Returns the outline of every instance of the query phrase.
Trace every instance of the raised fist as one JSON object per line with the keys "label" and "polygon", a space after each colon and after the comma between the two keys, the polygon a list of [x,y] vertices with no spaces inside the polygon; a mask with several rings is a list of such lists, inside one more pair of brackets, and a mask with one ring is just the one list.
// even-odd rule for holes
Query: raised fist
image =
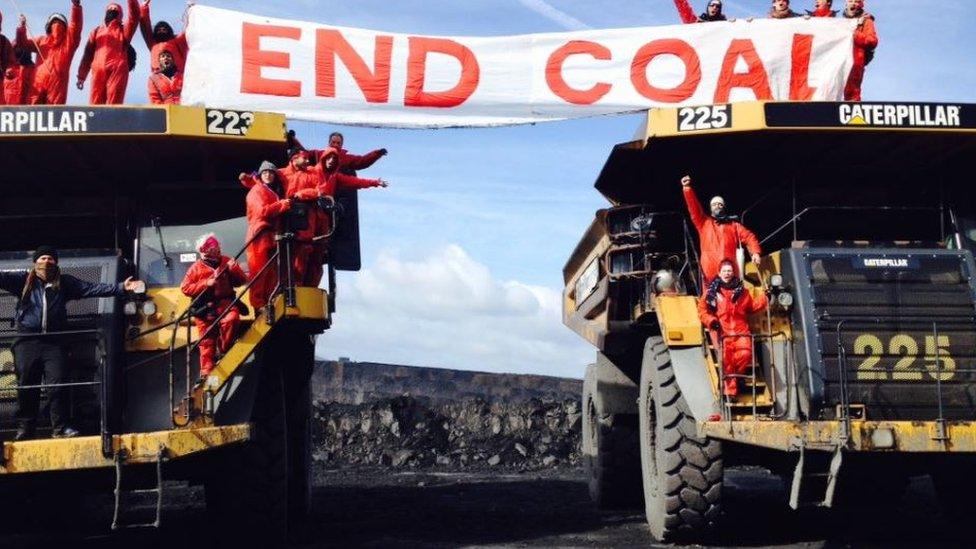
{"label": "raised fist", "polygon": [[681,185],[684,187],[688,187],[691,185],[692,181],[691,177],[687,175],[681,179]]}

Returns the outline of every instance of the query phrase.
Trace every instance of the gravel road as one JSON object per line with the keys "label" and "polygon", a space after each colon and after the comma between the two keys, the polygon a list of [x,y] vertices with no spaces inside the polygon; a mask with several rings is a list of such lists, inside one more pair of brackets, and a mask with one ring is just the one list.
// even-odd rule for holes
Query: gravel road
{"label": "gravel road", "polygon": [[[490,472],[394,472],[376,467],[317,472],[314,520],[301,547],[646,547],[651,546],[640,511],[598,512],[590,505],[582,472],[576,469],[538,473],[494,474]],[[868,517],[810,512],[794,514],[784,508],[783,486],[778,480],[759,471],[732,470],[727,473],[727,515],[724,529],[712,546],[783,547],[873,547],[966,546],[975,536],[951,531],[941,520],[928,483],[916,480],[896,512]],[[168,487],[162,530],[113,536],[106,531],[111,518],[111,497],[89,495],[72,526],[53,522],[63,517],[40,516],[4,525],[0,547],[91,547],[130,548],[134,546],[187,547],[205,546],[195,534],[207,528],[201,490],[173,484]]]}

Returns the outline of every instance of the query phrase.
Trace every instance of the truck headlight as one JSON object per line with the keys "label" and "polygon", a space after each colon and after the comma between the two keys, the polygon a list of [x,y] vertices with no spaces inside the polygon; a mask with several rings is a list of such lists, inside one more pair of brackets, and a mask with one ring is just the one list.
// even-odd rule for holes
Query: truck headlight
{"label": "truck headlight", "polygon": [[777,295],[776,300],[780,307],[785,309],[789,309],[794,304],[794,300],[791,294],[786,292],[784,292]]}
{"label": "truck headlight", "polygon": [[154,316],[157,312],[157,307],[153,300],[149,299],[142,303],[141,310],[142,308],[142,313],[148,317]]}
{"label": "truck headlight", "polygon": [[123,311],[126,316],[135,316],[138,312],[138,307],[136,302],[130,301],[124,304]]}
{"label": "truck headlight", "polygon": [[770,276],[770,281],[769,283],[771,288],[775,289],[779,289],[783,288],[784,282],[782,274],[774,274]]}

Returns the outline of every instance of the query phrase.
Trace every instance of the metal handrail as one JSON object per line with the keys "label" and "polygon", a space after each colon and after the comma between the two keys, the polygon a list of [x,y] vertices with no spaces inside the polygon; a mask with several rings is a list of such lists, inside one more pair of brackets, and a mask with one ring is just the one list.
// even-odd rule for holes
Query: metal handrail
{"label": "metal handrail", "polygon": [[760,246],[764,244],[783,230],[791,226],[808,212],[820,210],[831,211],[933,211],[939,211],[938,208],[922,207],[906,207],[884,206],[809,206],[794,215],[788,220],[760,241]]}
{"label": "metal handrail", "polygon": [[[740,379],[747,379],[751,380],[752,398],[752,414],[754,421],[758,418],[757,407],[757,398],[758,394],[756,389],[757,373],[759,366],[755,351],[755,345],[757,340],[767,339],[771,342],[778,337],[788,338],[784,331],[772,332],[719,334],[719,363],[721,371],[721,377],[723,396],[728,408],[731,404],[731,400],[724,393],[724,383],[727,378]],[[741,374],[726,374],[724,369],[725,343],[726,339],[740,339],[749,337],[752,351],[751,373],[747,375]],[[775,356],[771,352],[771,377],[775,377]],[[775,393],[771,393],[773,403],[775,401]],[[731,421],[731,414],[727,417]]]}

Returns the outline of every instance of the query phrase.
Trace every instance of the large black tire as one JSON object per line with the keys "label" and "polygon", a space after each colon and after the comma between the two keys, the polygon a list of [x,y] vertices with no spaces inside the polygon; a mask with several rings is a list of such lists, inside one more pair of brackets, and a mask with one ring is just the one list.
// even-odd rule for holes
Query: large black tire
{"label": "large black tire", "polygon": [[288,524],[289,536],[292,540],[299,541],[306,539],[311,509],[312,485],[312,451],[311,434],[312,396],[310,380],[314,358],[310,355],[307,359],[289,365],[290,372],[286,374],[285,389],[285,398],[287,421],[288,456],[287,471],[288,497]]}
{"label": "large black tire", "polygon": [[695,421],[676,381],[667,347],[660,337],[652,337],[646,343],[641,374],[639,403],[639,433],[646,518],[653,536],[661,542],[683,541],[687,542],[700,541],[713,530],[721,512],[723,471],[722,448],[720,441],[698,437]]}
{"label": "large black tire", "polygon": [[281,370],[273,364],[264,363],[261,368],[260,383],[252,411],[250,440],[221,454],[205,484],[208,512],[218,527],[213,530],[221,541],[229,546],[238,542],[247,542],[249,546],[275,547],[286,542],[288,513],[287,440],[285,402]]}
{"label": "large black tire", "polygon": [[583,422],[582,447],[591,500],[599,507],[605,509],[635,508],[640,506],[642,502],[639,444],[637,437],[636,415],[607,413],[602,396],[597,388],[596,365],[589,365],[584,379],[582,400],[584,415]]}

